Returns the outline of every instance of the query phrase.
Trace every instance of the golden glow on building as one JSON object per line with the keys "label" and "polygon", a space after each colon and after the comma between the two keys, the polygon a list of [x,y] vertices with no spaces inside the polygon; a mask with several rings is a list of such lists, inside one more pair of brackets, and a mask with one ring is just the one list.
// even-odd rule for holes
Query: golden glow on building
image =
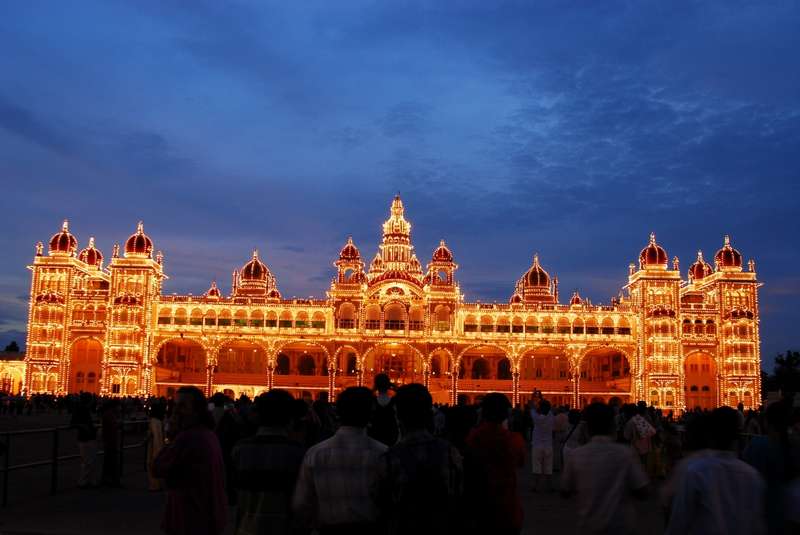
{"label": "golden glow on building", "polygon": [[324,299],[283,299],[274,276],[255,250],[247,263],[233,273],[231,294],[225,297],[214,281],[203,296],[163,296],[163,255],[155,250],[141,223],[121,251],[116,244],[108,267],[92,238],[81,252],[67,224],[50,240],[48,255],[40,242],[33,261],[24,385],[27,393],[91,391],[111,395],[165,395],[181,384],[195,384],[206,390],[253,395],[273,387],[285,388],[303,396],[371,382],[374,374],[384,371],[397,383],[420,382],[427,384],[438,402],[452,402],[462,395],[472,399],[491,390],[506,393],[515,403],[525,401],[535,387],[556,402],[580,407],[595,399],[644,400],[666,410],[742,403],[749,408],[760,404],[758,287],[753,260],[744,271],[742,257],[726,237],[712,268],[700,254],[688,271],[688,280],[681,280],[677,257],[671,262],[653,234],[640,255],[638,268],[631,263],[624,291],[607,306],[592,305],[575,292],[566,304],[560,304],[557,277],[551,277],[535,254],[530,267],[515,284],[508,304],[465,303],[455,276],[458,266],[443,240],[424,268],[415,253],[401,198],[394,198],[378,251],[366,269],[358,248],[349,238],[334,263],[337,272]]}

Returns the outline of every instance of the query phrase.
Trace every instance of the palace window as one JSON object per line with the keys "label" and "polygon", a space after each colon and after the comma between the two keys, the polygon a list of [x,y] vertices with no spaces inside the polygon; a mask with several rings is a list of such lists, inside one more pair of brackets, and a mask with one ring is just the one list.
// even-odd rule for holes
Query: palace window
{"label": "palace window", "polygon": [[231,324],[231,319],[229,318],[219,318],[218,321],[218,326],[230,326]]}
{"label": "palace window", "polygon": [[510,332],[510,328],[511,326],[507,324],[503,324],[501,325],[497,325],[496,330],[496,332],[503,333],[508,333]]}
{"label": "palace window", "polygon": [[599,334],[599,328],[597,327],[591,327],[591,326],[586,328],[586,334],[592,335],[596,335]]}
{"label": "palace window", "polygon": [[524,328],[523,325],[519,324],[516,324],[512,326],[512,332],[515,333],[523,333]]}
{"label": "palace window", "polygon": [[259,328],[263,326],[264,322],[263,320],[259,319],[253,319],[255,320],[250,320],[250,326]]}
{"label": "palace window", "polygon": [[324,329],[325,327],[325,321],[323,320],[315,320],[311,322],[311,327],[315,329]]}
{"label": "palace window", "polygon": [[477,332],[477,327],[479,327],[475,324],[465,324],[464,327],[464,332]]}
{"label": "palace window", "polygon": [[571,328],[568,326],[559,326],[558,329],[558,333],[561,334],[570,334]]}
{"label": "palace window", "polygon": [[572,330],[573,334],[583,334],[584,332],[584,327],[582,326],[574,326]]}
{"label": "palace window", "polygon": [[380,320],[374,319],[368,319],[365,323],[365,328],[369,330],[376,330],[380,329]]}
{"label": "palace window", "polygon": [[484,324],[480,325],[480,332],[484,333],[485,332],[494,332],[494,325],[490,324]]}
{"label": "palace window", "polygon": [[630,327],[622,327],[618,328],[618,334],[623,335],[629,335],[631,334],[631,330]]}
{"label": "palace window", "polygon": [[292,320],[288,320],[283,319],[279,320],[278,325],[281,328],[291,328],[292,326]]}
{"label": "palace window", "polygon": [[277,323],[278,323],[276,319],[266,319],[265,322],[266,327],[270,328],[274,328],[277,327]]}
{"label": "palace window", "polygon": [[307,328],[309,325],[308,321],[304,320],[297,320],[295,323],[295,327],[298,328]]}
{"label": "palace window", "polygon": [[[353,329],[355,326],[355,321],[352,319],[338,319],[337,321],[337,325],[339,329]],[[323,328],[324,326],[324,321],[323,323]]]}
{"label": "palace window", "polygon": [[614,327],[602,327],[602,334],[605,335],[612,335],[616,332],[615,331]]}
{"label": "palace window", "polygon": [[214,317],[208,317],[204,318],[204,324],[207,326],[212,326],[216,325],[216,318]]}

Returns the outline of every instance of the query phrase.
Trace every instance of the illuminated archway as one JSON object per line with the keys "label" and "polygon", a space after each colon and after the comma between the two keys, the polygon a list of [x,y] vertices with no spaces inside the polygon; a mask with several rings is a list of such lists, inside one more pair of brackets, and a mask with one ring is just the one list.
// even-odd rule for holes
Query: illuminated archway
{"label": "illuminated archway", "polygon": [[520,359],[520,399],[522,403],[526,403],[531,399],[533,390],[539,390],[546,399],[557,405],[572,405],[574,401],[574,386],[571,375],[570,363],[562,348],[556,347],[545,346],[534,348],[524,352]]}
{"label": "illuminated archway", "polygon": [[75,341],[71,346],[70,373],[68,389],[69,393],[88,392],[99,395],[102,365],[103,345],[95,338],[82,338]]}
{"label": "illuminated archway", "polygon": [[684,363],[685,409],[690,411],[696,408],[707,409],[714,409],[717,405],[717,367],[712,357],[705,353],[697,351],[689,354],[686,358]]}
{"label": "illuminated archway", "polygon": [[590,403],[592,399],[598,398],[608,401],[611,397],[616,397],[626,402],[631,401],[631,391],[632,383],[630,363],[626,354],[617,348],[606,346],[589,350],[583,357],[579,366],[579,388],[582,405]]}
{"label": "illuminated archway", "polygon": [[410,345],[401,343],[384,343],[371,348],[364,356],[364,386],[372,386],[376,374],[383,373],[387,374],[392,382],[397,385],[413,383],[423,383],[426,363],[419,352]]}

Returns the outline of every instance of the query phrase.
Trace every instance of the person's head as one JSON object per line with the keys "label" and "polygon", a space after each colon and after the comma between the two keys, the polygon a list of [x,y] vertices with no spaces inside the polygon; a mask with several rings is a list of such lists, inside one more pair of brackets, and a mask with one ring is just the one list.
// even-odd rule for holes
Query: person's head
{"label": "person's head", "polygon": [[84,406],[88,406],[92,404],[93,400],[93,397],[91,393],[87,392],[81,392],[79,399],[80,400],[80,404]]}
{"label": "person's head", "polygon": [[587,427],[589,434],[593,436],[608,435],[612,434],[615,430],[615,423],[614,412],[612,407],[601,402],[594,402],[586,407],[584,415],[587,423]]}
{"label": "person's head", "polygon": [[693,451],[698,451],[709,447],[709,415],[702,413],[696,413],[687,418],[685,425],[685,437],[684,444],[686,450]]}
{"label": "person's head", "polygon": [[432,398],[428,390],[423,384],[413,383],[400,387],[397,391],[393,399],[396,407],[398,420],[405,430],[415,430],[428,428],[431,424],[432,414]]}
{"label": "person's head", "polygon": [[633,404],[625,404],[623,407],[623,413],[626,419],[630,419],[631,418],[637,414],[637,406]]}
{"label": "person's head", "polygon": [[287,391],[280,389],[273,389],[258,396],[255,401],[256,409],[259,425],[265,427],[288,427],[291,422],[293,413],[294,399]]}
{"label": "person's head", "polygon": [[221,392],[216,392],[211,398],[211,402],[215,408],[220,408],[224,407],[229,398],[225,394]]}
{"label": "person's head", "polygon": [[737,406],[738,411],[743,412],[744,408],[744,407],[743,403],[739,402]]}
{"label": "person's head", "polygon": [[166,408],[164,404],[160,402],[154,402],[150,408],[150,417],[162,420],[164,419]]}
{"label": "person's head", "polygon": [[179,388],[176,393],[174,413],[178,421],[180,429],[187,429],[199,425],[211,426],[211,417],[208,410],[206,399],[203,393],[199,388],[192,386],[184,386]]}
{"label": "person's head", "polygon": [[499,424],[508,419],[509,411],[511,407],[509,400],[504,394],[498,393],[488,393],[483,399],[481,403],[481,415],[483,419],[489,422]]}
{"label": "person's head", "polygon": [[336,406],[340,419],[341,425],[345,426],[362,427],[366,427],[370,420],[372,413],[375,400],[374,396],[371,390],[365,387],[349,387],[342,391],[339,395]]}
{"label": "person's head", "polygon": [[545,399],[540,402],[538,412],[539,412],[544,415],[545,415],[549,414],[551,407],[551,403],[547,400]]}
{"label": "person's head", "polygon": [[569,424],[574,426],[579,424],[581,419],[581,412],[576,409],[571,409],[573,410],[569,410],[568,416],[568,420]]}
{"label": "person's head", "polygon": [[390,389],[391,385],[390,379],[386,373],[380,373],[375,376],[374,381],[374,389],[381,393],[386,393]]}
{"label": "person's head", "polygon": [[729,407],[719,407],[711,412],[708,420],[709,444],[711,448],[719,450],[731,450],[738,437],[739,431],[739,416],[736,410]]}

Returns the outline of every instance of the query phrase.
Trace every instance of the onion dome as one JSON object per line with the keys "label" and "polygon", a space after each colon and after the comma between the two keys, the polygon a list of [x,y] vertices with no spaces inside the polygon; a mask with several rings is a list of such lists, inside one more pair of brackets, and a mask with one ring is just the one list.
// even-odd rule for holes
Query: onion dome
{"label": "onion dome", "polygon": [[522,303],[523,299],[521,295],[518,293],[514,293],[511,298],[510,300],[510,304],[517,304]]}
{"label": "onion dome", "polygon": [[742,269],[742,256],[740,252],[732,247],[730,243],[730,237],[725,234],[723,247],[715,254],[715,262],[720,269]]}
{"label": "onion dome", "polygon": [[53,291],[49,291],[43,293],[36,296],[36,302],[46,304],[64,304],[64,297],[58,293]]}
{"label": "onion dome", "polygon": [[77,240],[69,231],[68,220],[64,220],[61,231],[53,235],[49,243],[49,255],[67,255],[71,256],[75,254],[77,247]]}
{"label": "onion dome", "polygon": [[531,268],[525,273],[524,278],[529,286],[540,287],[549,287],[550,283],[550,278],[548,273],[540,266],[538,254],[535,254]]}
{"label": "onion dome", "polygon": [[137,229],[135,233],[129,237],[125,244],[125,257],[137,257],[150,258],[153,250],[153,244],[151,239],[144,233],[142,220],[137,224]]}
{"label": "onion dome", "polygon": [[241,271],[241,278],[243,281],[250,280],[262,280],[266,281],[271,274],[265,264],[259,260],[258,251],[254,249],[252,259],[244,265]]}
{"label": "onion dome", "polygon": [[341,250],[339,255],[339,259],[343,261],[356,261],[360,260],[360,253],[358,249],[353,242],[352,237],[348,237],[347,242]]}
{"label": "onion dome", "polygon": [[661,267],[666,268],[668,263],[668,256],[665,250],[661,246],[656,243],[655,233],[651,233],[649,244],[641,251],[639,259],[641,268],[652,267]]}
{"label": "onion dome", "polygon": [[583,304],[583,300],[580,295],[578,291],[574,291],[570,299],[570,305],[579,305]]}
{"label": "onion dome", "polygon": [[453,262],[453,254],[446,245],[444,240],[442,239],[439,246],[437,248],[433,253],[432,258],[432,262]]}
{"label": "onion dome", "polygon": [[100,250],[96,249],[95,244],[95,238],[90,236],[88,246],[79,252],[78,258],[90,266],[96,267],[99,269],[102,267],[103,255]]}
{"label": "onion dome", "polygon": [[206,291],[205,297],[209,299],[219,299],[222,297],[221,292],[217,286],[216,281],[212,281],[210,288]]}
{"label": "onion dome", "polygon": [[698,251],[697,256],[697,260],[690,267],[688,273],[689,280],[697,281],[711,274],[713,270],[710,264],[704,260],[702,251]]}

